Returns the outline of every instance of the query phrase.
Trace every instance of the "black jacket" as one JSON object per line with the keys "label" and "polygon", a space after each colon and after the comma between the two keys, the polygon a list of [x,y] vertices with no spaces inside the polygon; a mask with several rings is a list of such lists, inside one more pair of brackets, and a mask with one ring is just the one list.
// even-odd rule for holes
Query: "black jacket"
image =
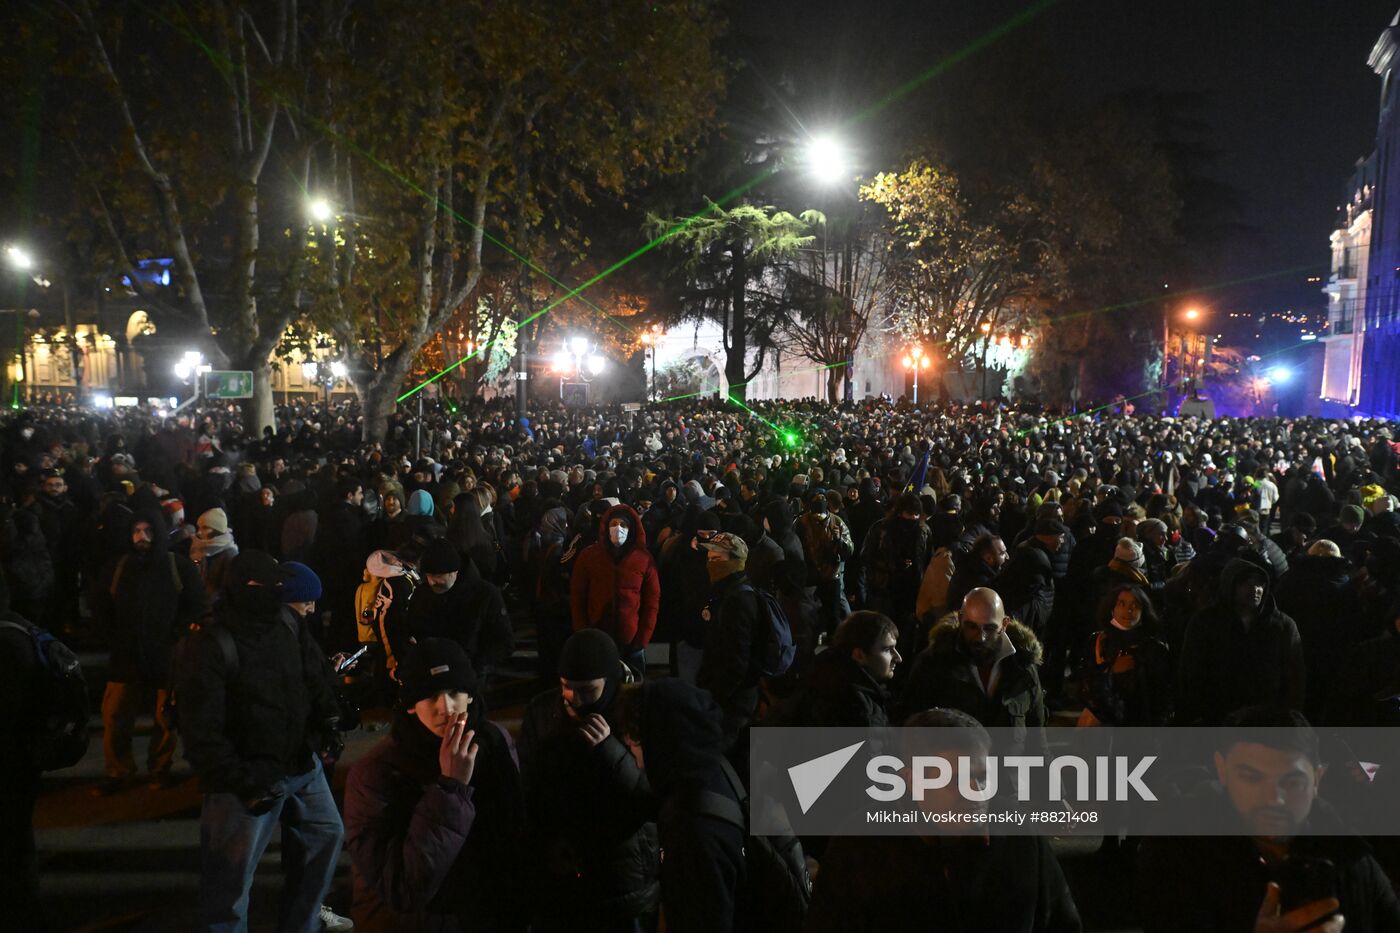
{"label": "black jacket", "polygon": [[408,633],[414,638],[434,637],[449,638],[459,643],[479,671],[493,669],[509,658],[514,649],[514,634],[501,592],[496,586],[484,580],[472,561],[464,561],[456,582],[446,593],[437,594],[424,582],[418,586],[408,607],[406,617]]}
{"label": "black jacket", "polygon": [[535,871],[531,877],[535,916],[556,922],[570,920],[589,922],[632,918],[654,908],[659,896],[659,855],[656,827],[648,812],[650,791],[642,771],[616,731],[597,746],[590,746],[581,738],[577,724],[568,714],[559,688],[539,694],[526,707],[522,723],[519,750]]}
{"label": "black jacket", "polygon": [[1242,559],[1232,559],[1222,570],[1216,601],[1193,616],[1186,629],[1179,665],[1177,721],[1184,725],[1207,724],[1221,720],[1232,711],[1251,705],[1272,704],[1300,710],[1304,704],[1305,666],[1301,640],[1294,620],[1277,608],[1268,585],[1258,614],[1247,629],[1241,622],[1233,605],[1235,583],[1245,574],[1260,568]]}
{"label": "black jacket", "polygon": [[956,709],[971,715],[987,728],[1012,727],[1017,743],[1043,746],[1043,729],[1047,719],[1043,692],[1037,669],[1043,655],[1042,645],[1030,629],[1012,619],[1008,620],[1006,636],[1014,650],[1001,663],[1000,678],[991,696],[984,693],[978,673],[964,647],[958,615],[935,626],[931,634],[929,647],[916,658],[896,708],[897,720],[901,722],[914,713],[937,707]]}
{"label": "black jacket", "polygon": [[239,587],[226,595],[216,622],[230,633],[237,651],[238,671],[229,672],[221,647],[207,628],[195,633],[177,664],[176,679],[180,729],[187,755],[205,792],[231,792],[244,797],[258,797],[283,777],[304,773],[316,763],[313,756],[339,716],[328,663],[305,627],[269,593],[251,592],[261,588]]}
{"label": "black jacket", "polygon": [[1081,929],[1079,914],[1047,837],[992,835],[985,843],[973,837],[949,837],[932,844],[913,836],[841,837],[832,841],[823,858],[805,928],[808,933],[898,933],[933,930],[967,933],[1075,933]]}
{"label": "black jacket", "polygon": [[723,712],[724,733],[731,742],[753,716],[758,704],[760,675],[757,653],[762,650],[765,634],[759,627],[766,624],[756,591],[740,591],[748,582],[747,575],[740,571],[712,584],[706,626],[704,655],[696,679],[696,685],[709,691]]}
{"label": "black jacket", "polygon": [[726,933],[742,926],[736,916],[739,890],[744,876],[744,831],[735,825],[700,812],[696,804],[700,791],[717,794],[738,802],[723,772],[720,711],[706,692],[675,679],[649,681],[642,687],[640,735],[646,773],[656,799],[658,835],[661,846],[661,895],[668,933]]}
{"label": "black jacket", "polygon": [[1304,711],[1310,721],[1319,722],[1319,716],[1327,707],[1328,693],[1342,683],[1338,677],[1345,652],[1372,634],[1366,631],[1361,603],[1354,580],[1354,567],[1344,558],[1316,555],[1308,555],[1297,559],[1277,586],[1278,607],[1294,619],[1298,629],[1305,661],[1308,692]]}
{"label": "black jacket", "polygon": [[[1183,930],[1218,931],[1252,930],[1270,877],[1252,841],[1246,836],[1216,837],[1148,837],[1143,847],[1139,872],[1139,898],[1145,933],[1176,933]],[[1309,819],[1313,826],[1336,834],[1298,836],[1290,847],[1290,854],[1329,859],[1337,867],[1338,897],[1348,933],[1395,933],[1400,930],[1400,906],[1382,869],[1363,840],[1347,831],[1323,801],[1316,801]],[[1188,801],[1195,814],[1208,807],[1222,826],[1239,820],[1220,787],[1209,785]]]}
{"label": "black jacket", "polygon": [[999,592],[1003,595],[1007,613],[1027,625],[1039,635],[1045,632],[1053,611],[1055,599],[1053,562],[1050,554],[1035,538],[1016,547],[1006,565],[1001,576]]}
{"label": "black jacket", "polygon": [[848,655],[844,656],[833,650],[828,650],[816,656],[808,671],[804,674],[800,691],[781,706],[771,723],[765,718],[765,724],[788,726],[854,727],[884,727],[890,725],[888,710],[890,699],[889,692],[879,684]]}

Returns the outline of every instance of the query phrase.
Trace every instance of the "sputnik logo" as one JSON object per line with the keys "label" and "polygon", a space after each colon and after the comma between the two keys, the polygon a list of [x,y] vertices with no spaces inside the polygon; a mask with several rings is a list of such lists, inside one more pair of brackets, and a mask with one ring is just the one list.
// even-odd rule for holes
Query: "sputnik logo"
{"label": "sputnik logo", "polygon": [[790,767],[788,773],[798,800],[802,813],[806,814],[864,744],[863,740],[854,744]]}

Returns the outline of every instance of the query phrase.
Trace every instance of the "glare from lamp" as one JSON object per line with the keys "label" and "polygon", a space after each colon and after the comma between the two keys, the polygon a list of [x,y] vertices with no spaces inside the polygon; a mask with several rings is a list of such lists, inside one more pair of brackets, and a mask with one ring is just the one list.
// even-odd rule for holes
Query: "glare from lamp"
{"label": "glare from lamp", "polygon": [[331,374],[336,378],[341,379],[345,377],[348,371],[346,364],[342,361],[337,360],[331,363]]}
{"label": "glare from lamp", "polygon": [[324,224],[334,218],[334,210],[330,202],[325,197],[314,197],[308,201],[307,208],[309,216],[316,222]]}
{"label": "glare from lamp", "polygon": [[600,355],[594,354],[588,358],[587,364],[589,372],[594,376],[599,375],[605,367],[606,361],[604,357]]}
{"label": "glare from lamp", "polygon": [[823,184],[831,184],[844,180],[850,173],[849,161],[843,145],[838,138],[830,134],[820,134],[812,138],[806,147],[805,160],[809,171],[816,180]]}
{"label": "glare from lamp", "polygon": [[570,339],[568,346],[573,355],[577,357],[582,357],[587,353],[589,345],[587,338],[581,336],[577,336]]}
{"label": "glare from lamp", "polygon": [[6,247],[6,259],[10,266],[19,271],[28,271],[34,267],[34,260],[31,254],[22,247],[11,245]]}

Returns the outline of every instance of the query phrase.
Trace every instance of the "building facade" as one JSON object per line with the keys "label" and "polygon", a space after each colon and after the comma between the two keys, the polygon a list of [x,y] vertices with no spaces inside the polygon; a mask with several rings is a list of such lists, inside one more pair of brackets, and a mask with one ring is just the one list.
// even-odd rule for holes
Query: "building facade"
{"label": "building facade", "polygon": [[1359,300],[1364,309],[1361,377],[1356,414],[1374,417],[1400,417],[1400,95],[1395,86],[1400,77],[1400,13],[1396,16],[1374,45],[1367,62],[1381,80],[1375,171],[1376,175],[1368,268],[1361,282]]}
{"label": "building facade", "polygon": [[1366,330],[1364,297],[1368,280],[1375,181],[1375,154],[1358,162],[1356,170],[1348,181],[1344,203],[1339,210],[1336,228],[1331,235],[1331,273],[1322,291],[1328,296],[1327,326],[1320,339],[1325,348],[1320,397],[1327,402],[1353,409],[1360,402]]}

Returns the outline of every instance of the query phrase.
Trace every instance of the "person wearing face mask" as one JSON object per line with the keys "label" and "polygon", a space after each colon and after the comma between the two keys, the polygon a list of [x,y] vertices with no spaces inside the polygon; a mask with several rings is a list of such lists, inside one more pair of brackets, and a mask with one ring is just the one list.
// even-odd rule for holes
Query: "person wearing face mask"
{"label": "person wearing face mask", "polygon": [[209,509],[198,517],[196,535],[190,541],[189,557],[197,568],[211,602],[216,604],[224,586],[229,566],[240,551],[229,529],[228,520],[223,509]]}
{"label": "person wearing face mask", "polygon": [[645,670],[645,650],[655,629],[660,599],[659,577],[655,563],[647,547],[646,535],[636,511],[625,505],[616,505],[604,512],[599,523],[600,539],[580,552],[573,569],[570,588],[573,629],[600,628],[616,641],[623,660],[641,676]]}
{"label": "person wearing face mask", "polygon": [[1167,724],[1172,711],[1172,669],[1169,649],[1159,636],[1157,618],[1151,603],[1141,586],[1125,583],[1112,588],[1103,596],[1098,613],[1103,628],[1089,638],[1080,675],[1081,693],[1085,706],[1078,722],[1079,726],[1159,726]]}
{"label": "person wearing face mask", "polygon": [[595,628],[574,633],[563,646],[558,663],[559,686],[536,696],[526,708],[521,729],[520,750],[530,841],[532,924],[537,933],[560,931],[632,932],[638,919],[654,911],[659,895],[659,856],[655,825],[640,806],[649,798],[645,777],[618,734],[616,703],[620,687],[631,680],[630,670],[621,663],[614,640]]}
{"label": "person wearing face mask", "polygon": [[448,639],[425,638],[412,648],[400,666],[402,686],[390,733],[350,769],[345,796],[346,848],[352,864],[352,916],[357,933],[445,933],[525,931],[527,912],[523,897],[520,831],[524,823],[523,795],[514,745],[505,729],[484,717],[476,672],[459,645]]}
{"label": "person wearing face mask", "polygon": [[337,725],[340,711],[332,690],[327,661],[307,629],[283,612],[284,585],[296,575],[263,552],[248,550],[232,561],[215,624],[199,630],[182,654],[175,676],[181,735],[202,790],[199,930],[247,930],[248,900],[258,865],[275,831],[294,834],[300,845],[285,848],[281,930],[314,932],[322,926],[321,908],[332,880],[342,837],[342,825],[318,752],[326,746]]}

